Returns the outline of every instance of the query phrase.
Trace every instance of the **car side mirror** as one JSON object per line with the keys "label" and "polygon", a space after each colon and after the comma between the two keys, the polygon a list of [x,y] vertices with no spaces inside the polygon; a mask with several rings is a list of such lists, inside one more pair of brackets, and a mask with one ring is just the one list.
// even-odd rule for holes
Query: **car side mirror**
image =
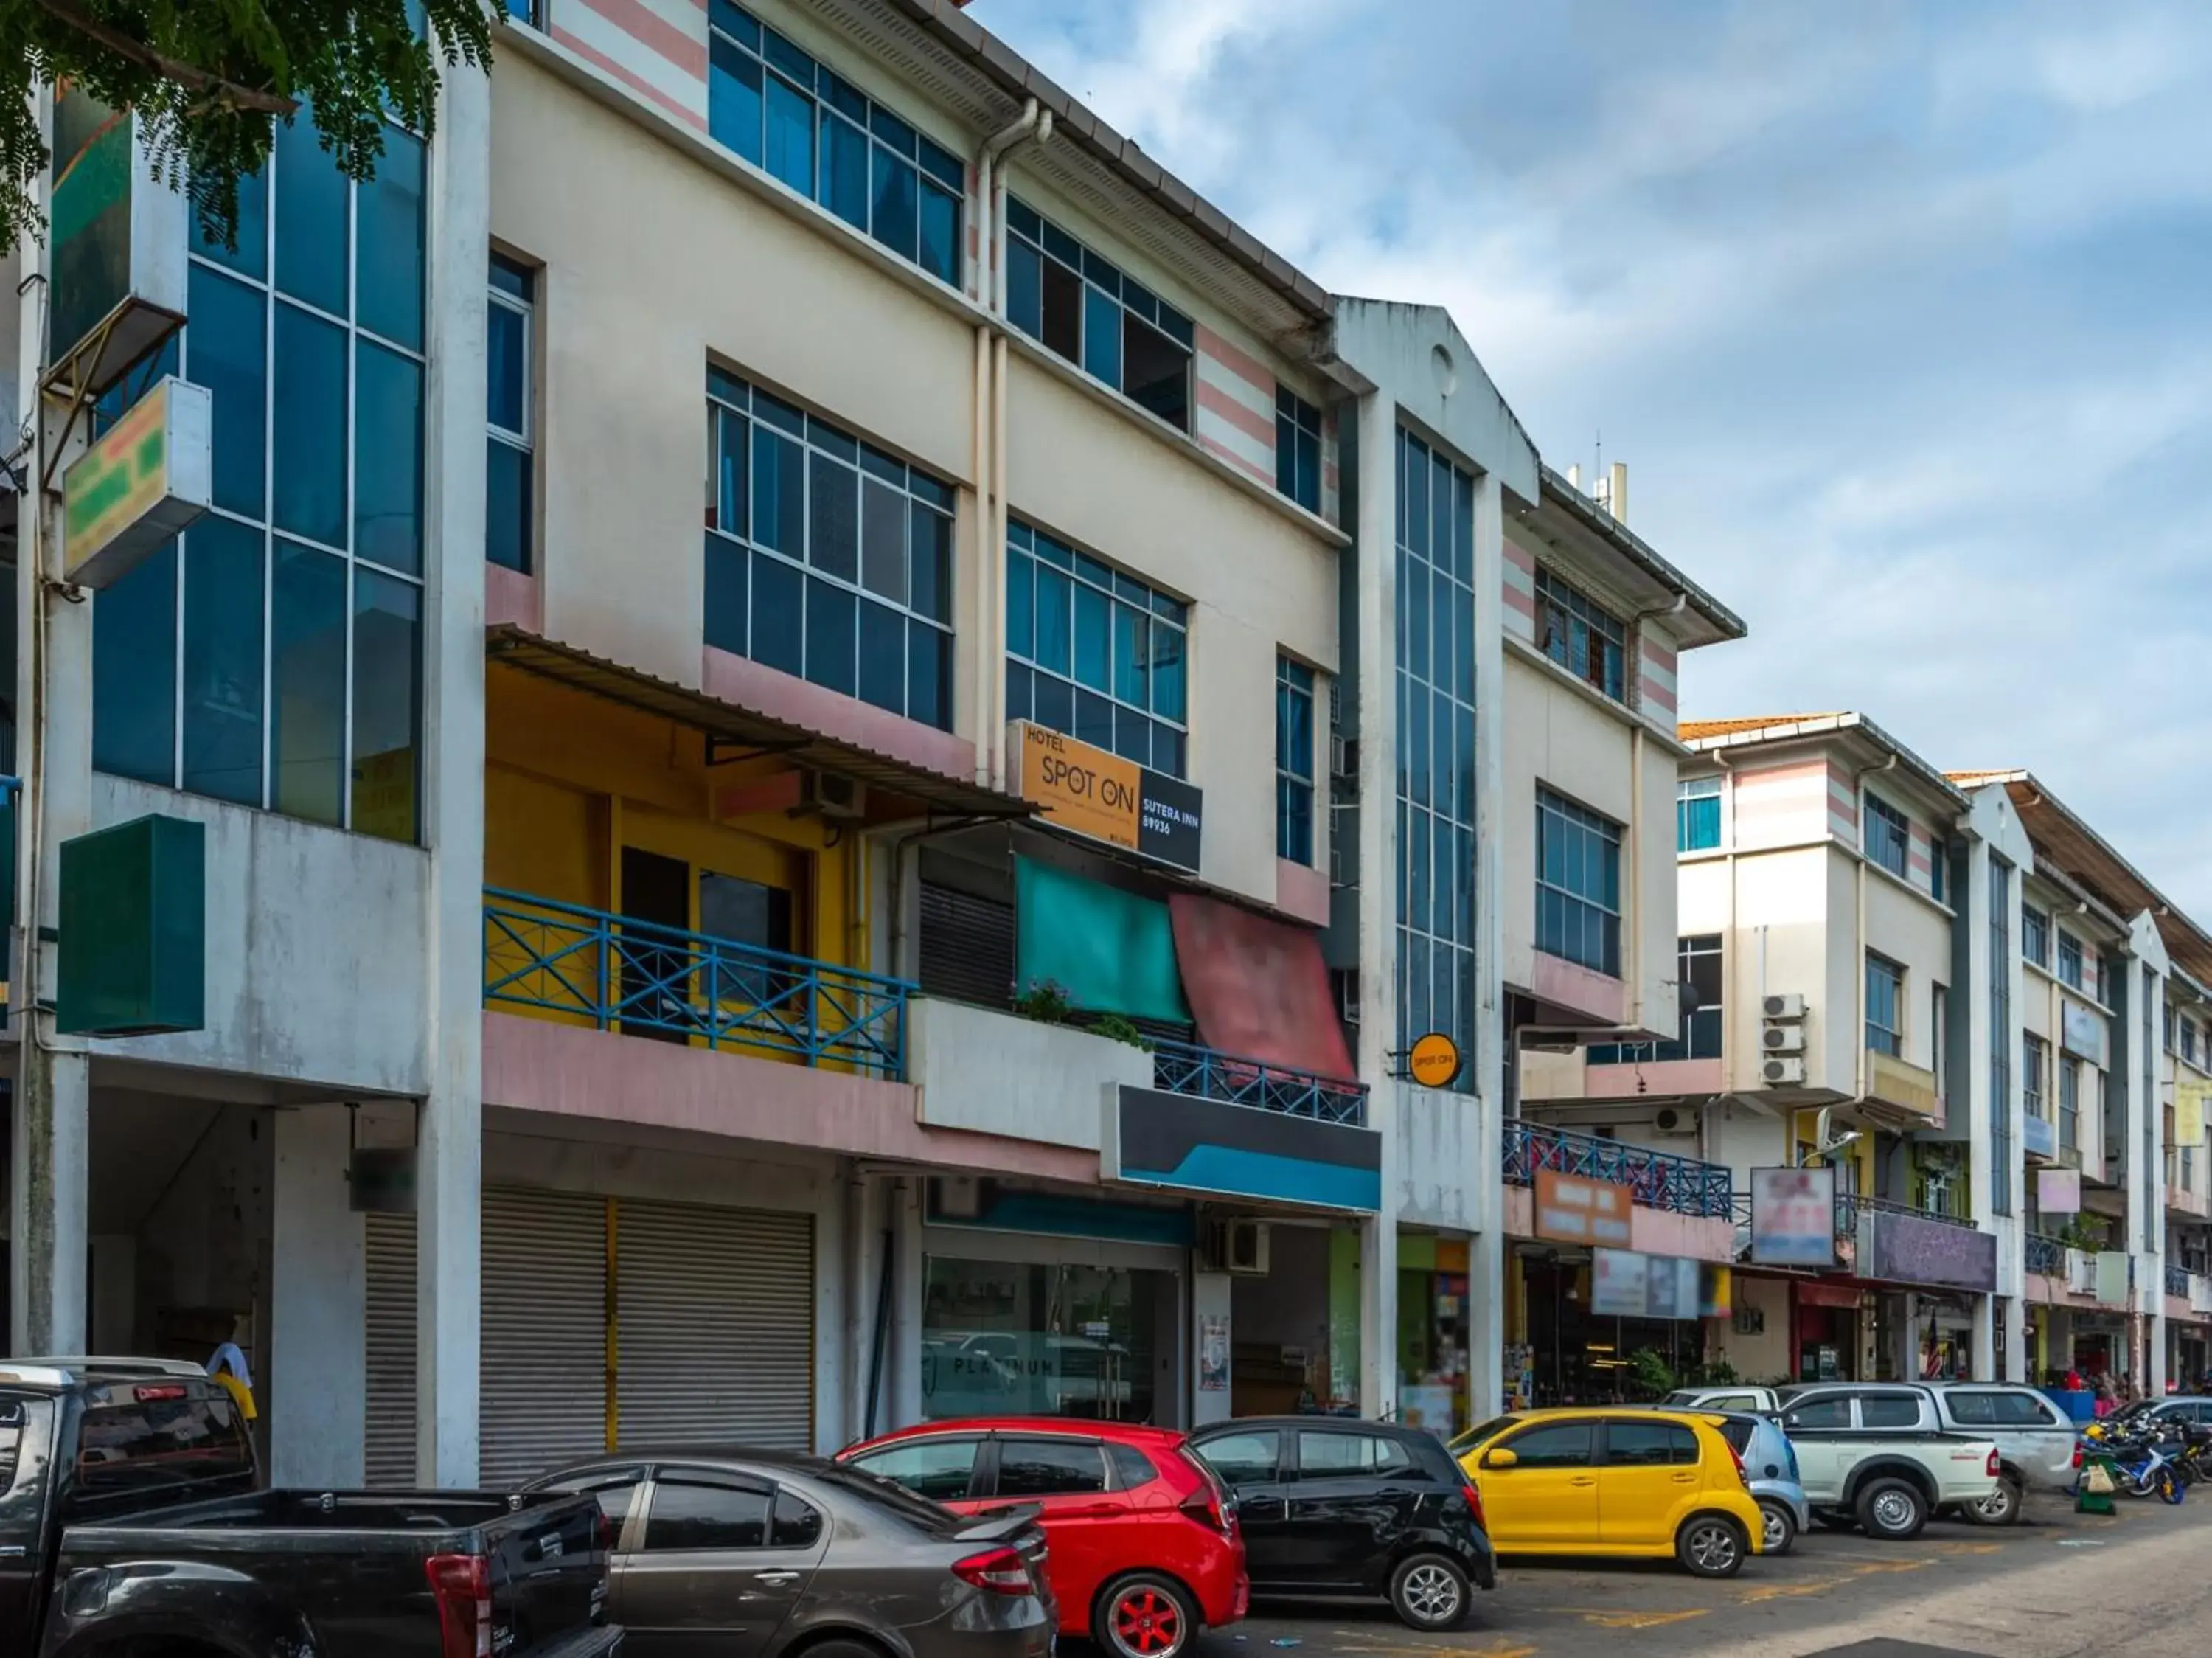
{"label": "car side mirror", "polygon": [[1500,1448],[1486,1453],[1481,1460],[1481,1466],[1486,1470],[1498,1471],[1507,1471],[1518,1465],[1517,1454],[1510,1448]]}

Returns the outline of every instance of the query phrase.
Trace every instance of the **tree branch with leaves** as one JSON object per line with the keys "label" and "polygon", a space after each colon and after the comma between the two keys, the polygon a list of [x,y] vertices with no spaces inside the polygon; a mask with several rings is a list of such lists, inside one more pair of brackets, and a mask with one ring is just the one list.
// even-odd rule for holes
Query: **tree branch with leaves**
{"label": "tree branch with leaves", "polygon": [[155,171],[169,186],[189,190],[204,232],[227,243],[235,229],[239,184],[266,162],[277,119],[311,119],[342,173],[359,182],[371,179],[382,152],[386,113],[428,137],[432,132],[441,68],[489,64],[491,27],[506,15],[476,0],[0,0],[0,234],[11,247],[25,234],[45,234],[33,185],[52,161],[37,123],[35,94],[42,82],[76,86],[112,108],[134,110],[143,127]]}

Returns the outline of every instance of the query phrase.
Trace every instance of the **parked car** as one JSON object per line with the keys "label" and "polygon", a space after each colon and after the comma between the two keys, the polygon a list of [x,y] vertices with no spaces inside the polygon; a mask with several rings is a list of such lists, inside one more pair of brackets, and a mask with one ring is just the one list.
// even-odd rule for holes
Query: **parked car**
{"label": "parked car", "polygon": [[1495,1563],[1476,1490],[1434,1435],[1403,1425],[1307,1416],[1231,1420],[1200,1428],[1190,1435],[1188,1447],[1223,1480],[1234,1496],[1254,1596],[1386,1600],[1406,1624],[1425,1631],[1453,1628],[1471,1609],[1474,1587],[1495,1588]]}
{"label": "parked car", "polygon": [[252,1443],[237,1402],[197,1367],[149,1359],[0,1359],[0,1651],[13,1655],[175,1652],[313,1653],[320,1658],[432,1658],[440,1654],[498,1652],[504,1658],[608,1658],[622,1648],[623,1631],[606,1622],[607,1527],[597,1506],[584,1498],[457,1491],[346,1493],[260,1489]]}
{"label": "parked car", "polygon": [[1718,1429],[1743,1466],[1752,1496],[1759,1508],[1763,1521],[1761,1555],[1778,1557],[1789,1554],[1797,1537],[1811,1527],[1810,1507],[1800,1478],[1796,1456],[1785,1435],[1771,1417],[1732,1411],[1718,1416]]}
{"label": "parked car", "polygon": [[612,1564],[611,1615],[627,1629],[626,1658],[686,1658],[708,1649],[767,1658],[802,1647],[815,1658],[1049,1658],[1058,1616],[1047,1580],[1047,1542],[1031,1509],[981,1518],[954,1515],[889,1481],[820,1458],[734,1448],[623,1454],[570,1466],[538,1480],[531,1490],[591,1495],[617,1530]]}
{"label": "parked car", "polygon": [[1625,1408],[1545,1410],[1500,1417],[1452,1442],[1462,1466],[1477,1484],[1492,1544],[1500,1554],[1673,1558],[1700,1577],[1730,1577],[1764,1545],[1765,1519],[1751,1493],[1745,1467],[1711,1416]]}
{"label": "parked car", "polygon": [[2001,1455],[1998,1489],[1981,1503],[1961,1510],[1970,1520],[1992,1526],[2013,1525],[2020,1517],[2024,1491],[2068,1492],[2073,1488],[2077,1429],[2065,1413],[2041,1393],[2021,1384],[1951,1382],[1923,1384],[1936,1402],[1944,1429],[1995,1442]]}
{"label": "parked car", "polygon": [[1226,1490],[1174,1431],[1115,1423],[1040,1417],[992,1417],[931,1423],[848,1447],[838,1459],[956,1510],[974,1515],[1012,1503],[1035,1504],[1050,1545],[1047,1571],[1064,1635],[1093,1639],[1119,1658],[1180,1658],[1201,1628],[1231,1624],[1246,1614],[1249,1592],[1243,1540]]}
{"label": "parked car", "polygon": [[1783,1391],[1779,1422],[1797,1454],[1802,1484],[1816,1519],[1832,1526],[1860,1525],[1870,1536],[1899,1541],[1917,1535],[1931,1515],[1946,1508],[1978,1508],[1991,1500],[2000,1482],[2002,1459],[1991,1439],[1946,1431],[1931,1393],[1917,1384],[1819,1384]]}
{"label": "parked car", "polygon": [[2115,1425],[2133,1423],[2146,1417],[2212,1427],[2212,1398],[2187,1395],[2175,1395],[2155,1400],[2144,1399],[2134,1401],[2108,1417],[2094,1421],[2081,1430],[2082,1436],[2094,1440],[2104,1438]]}
{"label": "parked car", "polygon": [[1658,1403],[1656,1408],[1671,1411],[1682,1410],[1750,1413],[1771,1411],[1778,1408],[1778,1390],[1768,1386],[1737,1385],[1680,1388],[1668,1393]]}

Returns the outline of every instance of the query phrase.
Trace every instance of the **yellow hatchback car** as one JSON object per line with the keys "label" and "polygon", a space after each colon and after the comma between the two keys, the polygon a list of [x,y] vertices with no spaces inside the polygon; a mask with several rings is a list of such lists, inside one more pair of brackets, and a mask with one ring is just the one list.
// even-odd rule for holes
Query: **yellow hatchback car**
{"label": "yellow hatchback car", "polygon": [[1492,1545],[1498,1554],[1674,1558],[1694,1576],[1730,1578],[1761,1545],[1763,1522],[1741,1461],[1718,1428],[1718,1417],[1691,1413],[1598,1408],[1542,1410],[1504,1415],[1461,1436],[1451,1447],[1480,1495]]}

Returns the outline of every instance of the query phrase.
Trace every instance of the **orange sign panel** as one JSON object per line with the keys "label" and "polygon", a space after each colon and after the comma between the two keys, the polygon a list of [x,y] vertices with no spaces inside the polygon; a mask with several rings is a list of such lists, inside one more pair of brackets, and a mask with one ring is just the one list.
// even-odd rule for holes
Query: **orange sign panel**
{"label": "orange sign panel", "polygon": [[1423,1087],[1439,1088],[1449,1087],[1459,1076],[1462,1067],[1462,1054],[1456,1043],[1446,1033],[1433,1031],[1419,1037],[1413,1044],[1408,1055],[1408,1072],[1413,1080]]}
{"label": "orange sign panel", "polygon": [[1534,1174],[1534,1231],[1540,1239],[1612,1248],[1627,1248],[1632,1240],[1632,1197],[1627,1186],[1539,1168]]}
{"label": "orange sign panel", "polygon": [[1140,768],[1133,762],[1029,722],[1017,722],[1020,747],[1020,789],[1022,796],[1042,806],[1048,821],[1132,850],[1138,847],[1141,789]]}

